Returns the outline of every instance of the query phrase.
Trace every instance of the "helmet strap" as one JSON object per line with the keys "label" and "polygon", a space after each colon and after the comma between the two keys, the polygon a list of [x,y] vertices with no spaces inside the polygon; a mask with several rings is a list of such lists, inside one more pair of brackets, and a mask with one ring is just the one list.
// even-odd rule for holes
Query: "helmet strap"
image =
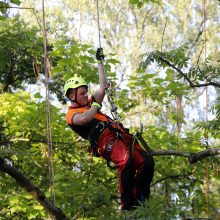
{"label": "helmet strap", "polygon": [[78,88],[75,88],[75,98],[74,99],[70,99],[69,97],[69,101],[74,102],[78,104],[79,104],[77,101],[77,94]]}
{"label": "helmet strap", "polygon": [[79,102],[78,104],[77,98],[78,88],[79,87],[75,88],[75,98],[73,99],[69,99],[70,101],[76,103],[81,106]]}
{"label": "helmet strap", "polygon": [[69,99],[71,98],[67,99],[72,102],[76,103],[81,106],[82,106],[79,102],[78,104],[77,97],[78,89],[80,87],[75,88],[75,98],[73,99]]}

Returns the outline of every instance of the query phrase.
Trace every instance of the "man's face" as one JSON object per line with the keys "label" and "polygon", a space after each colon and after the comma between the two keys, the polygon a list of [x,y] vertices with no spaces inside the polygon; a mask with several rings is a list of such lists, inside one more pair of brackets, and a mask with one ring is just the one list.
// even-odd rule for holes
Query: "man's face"
{"label": "man's face", "polygon": [[[78,87],[77,92],[77,98],[76,96],[77,102],[81,105],[86,105],[88,102],[88,89],[84,86],[80,86],[82,87]],[[71,94],[70,93],[70,98],[73,99],[75,99],[75,96],[76,90],[75,88]]]}

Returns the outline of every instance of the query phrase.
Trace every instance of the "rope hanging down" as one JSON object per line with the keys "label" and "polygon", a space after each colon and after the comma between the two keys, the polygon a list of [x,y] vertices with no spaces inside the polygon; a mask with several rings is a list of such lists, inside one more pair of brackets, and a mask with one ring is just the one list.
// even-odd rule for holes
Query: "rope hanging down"
{"label": "rope hanging down", "polygon": [[[205,61],[206,63],[207,51],[207,47],[206,43],[207,39],[206,34],[206,27],[207,13],[206,9],[207,5],[207,1],[205,0],[203,0],[203,20],[204,38],[204,55]],[[206,208],[207,218],[209,218],[209,183],[209,176],[208,163],[206,162],[205,180],[205,184]],[[208,110],[209,102],[208,91],[208,87],[205,88],[206,94],[206,105],[205,114],[205,118],[206,124],[208,121]],[[206,129],[204,133],[206,134],[204,135],[206,140],[207,146],[207,148],[209,144],[208,129]],[[207,84],[207,79],[206,82]]]}
{"label": "rope hanging down", "polygon": [[43,41],[44,55],[44,59],[45,79],[46,99],[46,108],[47,128],[47,138],[48,150],[47,154],[48,160],[49,178],[49,182],[50,188],[51,198],[53,198],[53,202],[55,206],[56,203],[55,194],[54,172],[53,155],[52,137],[51,118],[51,109],[50,102],[49,83],[50,79],[49,72],[48,63],[47,42],[47,38],[45,16],[44,0],[42,0],[42,8],[43,32]]}
{"label": "rope hanging down", "polygon": [[[113,92],[112,88],[111,87],[111,85],[108,79],[107,78],[108,83],[110,86],[109,88],[106,88],[106,92],[108,103],[109,101],[110,107],[112,109],[110,109],[113,119],[117,122],[121,121],[120,120],[120,118],[117,112],[117,108],[114,103]],[[99,7],[99,0],[97,0],[97,18],[98,32],[99,48],[101,48],[102,47],[101,42],[101,31],[100,24]],[[104,70],[105,72],[105,69]]]}

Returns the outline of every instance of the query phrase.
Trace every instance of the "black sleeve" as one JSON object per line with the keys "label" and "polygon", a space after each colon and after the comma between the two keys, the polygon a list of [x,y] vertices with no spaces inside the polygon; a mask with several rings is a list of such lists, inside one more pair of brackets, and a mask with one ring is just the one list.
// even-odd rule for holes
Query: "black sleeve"
{"label": "black sleeve", "polygon": [[95,98],[92,94],[92,102],[96,102]]}

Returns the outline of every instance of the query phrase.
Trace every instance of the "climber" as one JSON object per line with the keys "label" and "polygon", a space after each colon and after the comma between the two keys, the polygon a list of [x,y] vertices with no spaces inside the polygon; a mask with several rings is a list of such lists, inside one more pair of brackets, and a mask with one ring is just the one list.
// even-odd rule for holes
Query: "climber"
{"label": "climber", "polygon": [[75,75],[66,82],[64,86],[64,94],[71,104],[68,108],[66,116],[66,121],[72,130],[85,139],[89,140],[90,142],[95,156],[100,156],[106,160],[108,165],[110,162],[115,164],[115,166],[118,170],[119,187],[121,203],[121,210],[132,210],[137,206],[144,203],[145,199],[148,199],[150,194],[150,184],[152,180],[154,172],[154,162],[153,157],[148,155],[146,151],[141,147],[137,141],[122,124],[112,119],[101,111],[102,103],[105,95],[105,91],[109,85],[105,74],[103,61],[104,57],[102,48],[98,48],[96,54],[96,58],[98,62],[99,80],[99,86],[92,96],[88,98],[88,85],[81,76]]}

